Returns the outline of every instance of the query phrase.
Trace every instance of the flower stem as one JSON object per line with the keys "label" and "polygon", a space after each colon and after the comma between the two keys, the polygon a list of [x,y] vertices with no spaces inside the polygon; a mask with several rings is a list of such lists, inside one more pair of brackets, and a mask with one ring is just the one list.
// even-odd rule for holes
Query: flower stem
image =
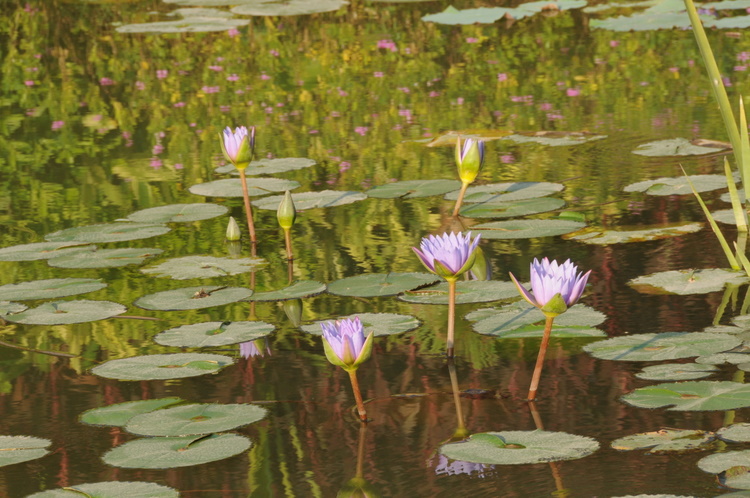
{"label": "flower stem", "polygon": [[536,398],[536,393],[539,383],[550,336],[554,319],[554,316],[547,316],[546,319],[544,332],[531,382],[527,400],[533,402]]}
{"label": "flower stem", "polygon": [[462,186],[457,200],[453,211],[452,216],[454,217],[458,216],[460,208],[462,204],[465,193],[470,183],[466,183],[462,182]]}
{"label": "flower stem", "polygon": [[447,358],[454,358],[454,346],[455,324],[455,311],[456,289],[456,279],[452,279],[448,280],[449,288],[449,297],[448,320],[447,345]]}
{"label": "flower stem", "polygon": [[246,175],[244,169],[239,170],[243,192],[244,203],[250,238],[251,240],[251,254],[254,258],[257,254],[256,249],[257,242],[253,218],[252,210],[249,198],[249,194],[246,179]]}
{"label": "flower stem", "polygon": [[360,390],[356,374],[356,369],[348,371],[350,378],[357,406],[359,417],[362,422],[367,422],[367,416]]}
{"label": "flower stem", "polygon": [[287,256],[287,261],[291,261],[294,259],[291,241],[291,230],[285,228],[284,231]]}

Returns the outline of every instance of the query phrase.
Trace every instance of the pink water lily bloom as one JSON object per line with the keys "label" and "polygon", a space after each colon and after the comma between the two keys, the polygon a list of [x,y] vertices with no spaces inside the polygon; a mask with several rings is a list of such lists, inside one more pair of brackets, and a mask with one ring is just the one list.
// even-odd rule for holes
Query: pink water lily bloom
{"label": "pink water lily bloom", "polygon": [[588,280],[591,270],[585,273],[579,272],[577,266],[568,259],[560,265],[554,260],[550,262],[545,256],[540,262],[535,258],[530,266],[531,284],[531,292],[525,289],[511,273],[510,275],[523,297],[532,305],[539,308],[544,308],[558,293],[567,307],[573,306],[581,296]]}
{"label": "pink water lily bloom", "polygon": [[471,241],[471,231],[466,234],[445,233],[441,236],[430,235],[422,239],[419,250],[415,247],[412,248],[427,269],[431,272],[439,275],[447,279],[454,279],[469,270],[473,264],[476,249],[481,236],[477,235],[475,239]]}
{"label": "pink water lily bloom", "polygon": [[333,364],[348,370],[355,369],[370,356],[372,348],[372,331],[366,338],[364,334],[364,328],[359,318],[344,319],[333,322],[321,322],[321,326],[324,340],[324,346],[327,358]]}
{"label": "pink water lily bloom", "polygon": [[226,158],[238,168],[244,169],[251,160],[255,143],[255,127],[248,128],[244,126],[239,126],[233,132],[229,126],[222,132],[221,139],[222,148]]}

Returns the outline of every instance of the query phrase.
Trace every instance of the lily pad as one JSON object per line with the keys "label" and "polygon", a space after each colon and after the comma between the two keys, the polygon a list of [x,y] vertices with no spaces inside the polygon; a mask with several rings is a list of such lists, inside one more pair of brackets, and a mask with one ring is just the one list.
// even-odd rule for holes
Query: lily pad
{"label": "lily pad", "polygon": [[685,382],[664,383],[637,389],[621,398],[625,402],[631,405],[643,408],[655,408],[666,407],[670,410],[679,411],[690,411],[731,410],[750,406],[750,385],[728,381],[689,381]]}
{"label": "lily pad", "polygon": [[724,209],[722,210],[718,210],[711,213],[712,218],[717,222],[732,225],[736,225],[736,220],[733,209]]}
{"label": "lily pad", "polygon": [[271,333],[275,327],[268,323],[260,321],[227,322],[207,322],[181,326],[164,331],[154,336],[154,341],[165,346],[188,347],[214,347],[250,341],[265,337]]}
{"label": "lily pad", "polygon": [[252,290],[246,288],[230,287],[207,286],[205,287],[191,287],[160,292],[141,297],[134,302],[136,306],[151,310],[180,310],[199,309],[223,305],[240,301],[252,295]]}
{"label": "lily pad", "polygon": [[[494,281],[459,281],[456,285],[456,304],[461,304],[489,302],[518,297],[518,290],[512,282]],[[448,304],[448,294],[449,290],[447,281],[439,284],[413,291],[406,292],[398,296],[398,300],[419,304],[438,304],[443,305]]]}
{"label": "lily pad", "polygon": [[41,242],[7,247],[0,249],[0,261],[26,261],[41,260],[83,252],[94,251],[96,247],[84,242]]}
{"label": "lily pad", "polygon": [[454,180],[435,179],[437,180],[417,180],[401,181],[375,187],[365,192],[369,197],[386,199],[401,198],[405,199],[426,197],[444,194],[461,188],[461,182]]}
{"label": "lily pad", "polygon": [[461,215],[468,218],[497,218],[518,217],[552,211],[562,208],[565,204],[565,200],[554,198],[542,197],[544,198],[528,199],[510,202],[500,202],[469,204],[462,206],[460,210]]}
{"label": "lily pad", "polygon": [[[189,188],[190,192],[197,195],[222,198],[243,197],[243,193],[241,179],[237,178],[231,178],[229,179],[222,179],[194,185]],[[276,178],[247,178],[248,193],[250,197],[261,196],[276,192],[283,192],[287,190],[293,190],[299,187],[300,183],[296,181]],[[274,208],[275,210],[278,205],[278,200]]]}
{"label": "lily pad", "polygon": [[320,294],[326,291],[327,286],[321,282],[313,281],[297,281],[292,285],[276,291],[256,292],[246,300],[255,302],[268,301],[281,301],[301,298],[313,296]]}
{"label": "lily pad", "polygon": [[181,436],[207,434],[229,430],[256,422],[264,418],[267,414],[267,410],[260,406],[249,404],[190,404],[136,415],[127,422],[125,429],[134,434],[148,436]]}
{"label": "lily pad", "polygon": [[108,482],[88,483],[50,490],[38,492],[28,496],[27,498],[82,498],[86,497],[101,498],[179,498],[179,492],[172,488],[154,483],[146,482],[116,481],[110,481]]}
{"label": "lily pad", "polygon": [[[564,185],[558,183],[542,182],[514,182],[512,183],[502,183],[474,186],[469,187],[466,191],[463,202],[468,203],[488,203],[507,202],[544,197],[564,190]],[[448,192],[444,197],[447,200],[457,200],[459,192]]]}
{"label": "lily pad", "polygon": [[703,294],[722,290],[727,283],[742,285],[750,281],[745,273],[723,269],[713,268],[711,269],[687,270],[676,270],[661,272],[639,277],[629,281],[628,285],[641,292],[653,294],[676,294],[680,295]]}
{"label": "lily pad", "polygon": [[253,1],[243,0],[241,4],[231,10],[236,14],[256,16],[293,16],[336,11],[350,3],[345,0],[251,0]]}
{"label": "lily pad", "polygon": [[648,333],[616,337],[586,345],[583,349],[593,356],[600,359],[620,361],[660,361],[694,357],[728,350],[742,343],[740,338],[726,334],[698,332],[667,332],[665,333]]}
{"label": "lily pad", "polygon": [[[364,334],[367,335],[371,332],[376,336],[384,336],[398,334],[416,329],[421,323],[417,318],[407,315],[388,313],[358,313],[347,316],[337,318],[339,319],[350,319],[359,318],[364,328]],[[322,320],[301,327],[302,330],[313,335],[322,335],[321,322],[327,322],[331,320]]]}
{"label": "lily pad", "polygon": [[133,416],[154,411],[175,404],[180,403],[184,400],[178,397],[167,397],[158,399],[133,401],[115,404],[91,409],[86,411],[81,414],[80,419],[81,423],[97,426],[102,426],[123,427]]}
{"label": "lily pad", "polygon": [[[641,31],[683,29],[691,29],[691,24],[689,18],[684,12],[643,12],[634,14],[630,16],[620,16],[603,19],[592,19],[590,23],[592,28],[597,28],[620,32]],[[704,19],[711,19],[707,17]]]}
{"label": "lily pad", "polygon": [[191,222],[210,219],[220,216],[228,212],[228,207],[211,203],[194,203],[192,204],[177,204],[162,206],[141,210],[128,215],[127,220],[134,222],[153,223],[186,222]]}
{"label": "lily pad", "polygon": [[[676,138],[674,139],[658,140],[639,145],[632,153],[643,156],[658,157],[682,156],[695,155],[701,155],[725,151],[727,147],[711,147],[695,144],[691,141],[683,138]],[[667,195],[665,194],[653,194],[656,195]],[[726,180],[723,185],[726,187]],[[719,175],[710,175],[713,176],[721,176]]]}
{"label": "lily pad", "polygon": [[176,353],[174,354],[161,354],[140,356],[111,360],[95,367],[90,371],[94,374],[105,378],[136,381],[145,380],[158,380],[184,378],[207,374],[214,373],[227,366],[233,364],[234,360],[230,356],[200,353]]}
{"label": "lily pad", "polygon": [[[435,14],[426,15],[422,17],[422,21],[450,25],[464,25],[481,23],[482,24],[490,24],[505,17],[506,15],[512,18],[511,13],[515,10],[510,8],[497,7],[493,8],[479,8],[459,10],[452,6],[448,6],[443,12]],[[516,19],[529,16],[530,12],[520,13],[520,17],[513,17]]]}
{"label": "lily pad", "polygon": [[481,234],[482,239],[520,239],[546,237],[568,234],[579,230],[585,227],[585,223],[575,221],[556,219],[550,219],[536,220],[525,219],[521,220],[516,220],[500,221],[480,224],[472,226],[472,231]]}
{"label": "lily pad", "polygon": [[27,306],[20,303],[16,303],[7,301],[0,301],[0,317],[4,315],[10,314],[19,313],[27,309]]}
{"label": "lily pad", "polygon": [[658,431],[641,433],[617,439],[611,442],[611,447],[616,450],[626,451],[644,449],[650,449],[649,453],[655,454],[669,452],[693,451],[694,450],[704,448],[716,438],[712,432],[698,430],[676,429],[662,429]]}
{"label": "lily pad", "polygon": [[119,26],[115,30],[120,33],[174,33],[226,31],[230,29],[248,25],[250,20],[244,19],[233,19],[231,14],[215,9],[196,9],[185,8],[175,10],[171,15],[183,17],[180,20],[130,24]]}
{"label": "lily pad", "polygon": [[88,252],[77,252],[72,254],[55,257],[49,260],[48,264],[53,267],[82,269],[83,268],[110,268],[143,263],[145,259],[161,254],[164,250],[153,248],[123,248],[121,249],[105,249]]}
{"label": "lily pad", "polygon": [[50,299],[77,295],[96,291],[104,288],[108,285],[99,279],[79,278],[67,278],[63,279],[55,279],[39,280],[6,285],[0,286],[0,300],[27,300]]}
{"label": "lily pad", "polygon": [[[322,208],[338,206],[352,203],[366,199],[367,195],[361,192],[324,190],[319,192],[308,192],[292,194],[292,198],[297,212],[315,208]],[[271,196],[253,201],[253,205],[260,209],[277,210],[284,196]]]}
{"label": "lily pad", "polygon": [[606,135],[599,135],[583,132],[567,132],[542,131],[535,132],[511,134],[503,138],[520,144],[527,143],[535,143],[547,146],[571,146],[581,144],[606,138]]}
{"label": "lily pad", "polygon": [[[477,310],[467,315],[467,319],[474,322],[471,327],[478,333],[503,338],[541,337],[543,334],[545,317],[539,310],[525,301],[519,301],[499,308]],[[582,304],[576,304],[565,313],[555,319],[551,337],[607,337],[604,332],[593,327],[602,323],[607,318],[604,314]],[[529,327],[533,324],[538,326]]]}
{"label": "lily pad", "polygon": [[693,195],[688,178],[692,181],[694,187],[699,193],[723,189],[727,188],[726,175],[692,175],[688,177],[684,176],[669,178],[662,178],[634,183],[623,188],[624,192],[643,192],[648,195],[664,196],[675,195]]}
{"label": "lily pad", "polygon": [[718,437],[725,441],[743,443],[750,442],[750,423],[738,423],[719,429],[716,433]]}
{"label": "lily pad", "polygon": [[88,300],[75,300],[71,301],[63,301],[47,302],[35,308],[2,317],[7,321],[15,323],[39,325],[55,325],[91,322],[110,318],[123,313],[128,309],[124,306],[115,302]]}
{"label": "lily pad", "polygon": [[249,449],[252,444],[248,438],[235,434],[213,434],[208,436],[162,437],[137,439],[118,446],[107,452],[103,457],[104,462],[115,467],[126,468],[139,468],[158,469],[175,468],[202,464],[224,459],[241,453]]}
{"label": "lily pad", "polygon": [[750,467],[750,450],[745,450],[741,451],[731,451],[709,455],[699,460],[697,464],[699,468],[705,472],[714,474],[718,474],[734,467]]}
{"label": "lily pad", "polygon": [[467,441],[445,444],[439,447],[439,452],[449,458],[468,462],[501,465],[522,464],[531,464],[583,458],[593,453],[599,449],[599,443],[592,438],[559,432],[537,431],[511,431],[479,433],[471,435]]}
{"label": "lily pad", "polygon": [[636,373],[635,376],[641,379],[656,381],[671,381],[694,380],[707,377],[719,370],[716,366],[708,364],[687,363],[681,364],[669,364],[656,365],[644,367],[641,372]]}
{"label": "lily pad", "polygon": [[743,363],[750,362],[750,354],[738,352],[724,352],[722,353],[717,353],[698,357],[694,360],[696,364],[707,365],[718,365],[727,364],[738,365]]}
{"label": "lily pad", "polygon": [[171,230],[167,225],[155,224],[124,222],[119,223],[103,224],[65,229],[45,236],[45,240],[59,242],[74,241],[92,243],[98,243],[128,241],[148,238],[164,234]]}
{"label": "lily pad", "polygon": [[180,280],[199,278],[221,277],[246,273],[255,270],[260,266],[266,264],[265,260],[258,258],[243,258],[239,259],[227,258],[220,258],[209,256],[187,256],[168,260],[155,266],[141,269],[142,273]]}
{"label": "lily pad", "polygon": [[0,436],[0,466],[6,466],[37,459],[43,457],[49,453],[48,447],[53,443],[50,440],[28,436]]}
{"label": "lily pad", "polygon": [[440,277],[427,273],[385,273],[367,274],[341,279],[328,284],[328,292],[335,295],[358,297],[369,297],[397,295],[402,292],[419,288],[439,281]]}
{"label": "lily pad", "polygon": [[[263,159],[256,161],[252,161],[245,170],[245,175],[251,175],[274,174],[302,169],[313,166],[317,164],[315,160],[307,158],[275,158],[273,159]],[[228,173],[234,175],[239,175],[239,171],[232,163],[215,169],[216,173]],[[241,2],[237,0],[229,0],[226,5],[236,5]]]}
{"label": "lily pad", "polygon": [[703,223],[695,222],[697,223],[683,223],[633,230],[621,230],[588,229],[579,234],[575,234],[563,237],[567,239],[588,244],[601,245],[609,245],[613,244],[639,242],[657,240],[679,236],[697,232],[703,229]]}

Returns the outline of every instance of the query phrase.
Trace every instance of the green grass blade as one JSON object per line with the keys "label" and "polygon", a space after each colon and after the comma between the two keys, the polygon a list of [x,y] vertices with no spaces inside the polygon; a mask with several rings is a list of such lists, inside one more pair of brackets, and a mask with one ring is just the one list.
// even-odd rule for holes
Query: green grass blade
{"label": "green grass blade", "polygon": [[[739,196],[731,169],[727,158],[725,156],[724,161],[724,168],[731,202],[734,216],[738,231],[743,232],[748,232],[748,227],[747,216],[745,211],[739,198]],[[750,154],[744,157],[750,158]]]}
{"label": "green grass blade", "polygon": [[740,96],[739,103],[740,128],[739,129],[741,145],[740,157],[735,156],[741,175],[743,187],[747,193],[747,187],[750,187],[748,183],[750,180],[750,138],[748,132],[747,120],[742,96]]}
{"label": "green grass blade", "polygon": [[750,276],[750,261],[744,253],[745,252],[741,251],[736,242],[734,244],[737,251],[737,255],[744,269],[748,276]]}

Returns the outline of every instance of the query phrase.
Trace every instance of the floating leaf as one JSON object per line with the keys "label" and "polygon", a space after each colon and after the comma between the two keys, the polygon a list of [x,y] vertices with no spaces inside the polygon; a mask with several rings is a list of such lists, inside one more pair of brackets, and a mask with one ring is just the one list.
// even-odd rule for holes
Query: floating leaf
{"label": "floating leaf", "polygon": [[649,241],[679,236],[691,233],[697,232],[703,229],[703,223],[682,223],[635,230],[598,230],[593,228],[585,230],[583,233],[566,236],[564,238],[588,244],[603,245]]}
{"label": "floating leaf", "polygon": [[141,264],[147,258],[161,254],[164,250],[153,248],[124,248],[120,249],[105,249],[88,252],[80,252],[51,258],[47,263],[53,267],[82,269],[83,268],[105,268],[120,267],[135,264]]}
{"label": "floating leaf", "polygon": [[718,437],[725,441],[743,443],[750,442],[750,423],[738,423],[719,429],[716,433]]}
{"label": "floating leaf", "polygon": [[656,365],[644,367],[641,372],[636,373],[635,376],[641,379],[656,381],[670,381],[693,380],[704,378],[713,374],[719,369],[713,365],[705,365],[694,363],[677,364],[671,363],[670,364]]}
{"label": "floating leaf", "polygon": [[563,207],[566,203],[561,199],[544,197],[536,199],[528,199],[511,202],[497,202],[472,204],[464,205],[460,210],[460,214],[465,217],[472,218],[496,218],[517,217],[524,216],[557,210]]}
{"label": "floating leaf", "polygon": [[650,449],[649,453],[655,454],[660,453],[671,452],[690,451],[704,448],[715,439],[714,434],[708,431],[680,429],[662,429],[658,431],[641,433],[628,436],[617,439],[611,443],[611,447],[616,450],[629,451],[627,450]]}
{"label": "floating leaf", "polygon": [[460,442],[444,444],[439,449],[440,453],[451,459],[477,463],[502,465],[517,464],[529,464],[567,460],[582,458],[591,454],[599,448],[599,443],[592,438],[559,432],[537,431],[510,431],[481,433],[470,436],[468,440]]}
{"label": "floating leaf", "polygon": [[23,305],[23,304],[6,301],[0,301],[0,316],[10,314],[19,313],[27,309],[27,306]]}
{"label": "floating leaf", "polygon": [[[499,308],[478,310],[466,316],[469,321],[477,321],[471,325],[477,333],[502,338],[542,337],[543,333],[545,317],[539,310],[525,301],[519,301]],[[602,323],[606,319],[605,315],[591,308],[581,304],[573,306],[565,313],[556,318],[551,337],[606,337],[605,333],[597,329],[590,328]],[[533,327],[528,326],[535,323],[540,325]]]}
{"label": "floating leaf", "polygon": [[176,353],[174,354],[161,354],[140,356],[111,360],[93,368],[90,372],[101,377],[122,380],[154,380],[173,379],[191,377],[216,372],[226,366],[233,364],[234,360],[230,356],[200,353]]}
{"label": "floating leaf", "polygon": [[[407,315],[388,313],[358,313],[351,315],[337,318],[338,320],[359,318],[364,328],[364,334],[367,335],[371,332],[376,336],[394,335],[416,329],[421,323],[417,318]],[[321,320],[309,325],[302,326],[301,329],[306,332],[315,335],[322,335],[321,322],[326,322],[331,320]]]}
{"label": "floating leaf", "polygon": [[39,325],[55,325],[81,323],[96,321],[113,317],[127,311],[126,307],[118,303],[107,301],[83,300],[74,300],[72,301],[58,301],[45,303],[35,308],[3,317],[7,321],[15,323]]}
{"label": "floating leaf", "polygon": [[540,132],[533,132],[520,134],[513,134],[504,138],[520,144],[527,143],[535,143],[548,146],[569,146],[581,144],[606,138],[606,135],[599,135],[582,132],[565,132],[544,131]]}
{"label": "floating leaf", "polygon": [[220,258],[209,256],[187,256],[168,260],[155,266],[141,269],[142,273],[171,278],[178,280],[218,277],[248,273],[256,269],[260,266],[266,264],[265,260],[258,258],[242,258],[238,259],[228,258]]}
{"label": "floating leaf", "polygon": [[221,205],[209,203],[195,203],[191,204],[177,204],[162,206],[140,210],[129,215],[127,219],[132,222],[155,223],[184,222],[190,222],[211,219],[222,215],[228,212],[228,208]]}
{"label": "floating leaf", "polygon": [[437,195],[441,195],[461,188],[461,182],[453,180],[436,179],[438,180],[417,180],[401,181],[375,187],[365,192],[369,197],[386,199],[401,198],[405,199],[426,197]]}
{"label": "floating leaf", "polygon": [[207,322],[181,326],[164,331],[154,336],[154,341],[165,346],[188,347],[214,347],[250,341],[265,337],[271,333],[275,327],[268,323],[260,321],[248,321],[228,322]]}
{"label": "floating leaf", "polygon": [[592,28],[606,29],[611,31],[622,32],[659,30],[664,29],[670,30],[675,29],[691,29],[691,24],[688,16],[683,12],[645,12],[643,13],[637,13],[630,16],[620,16],[603,19],[592,19],[590,23]]}
{"label": "floating leaf", "polygon": [[714,365],[729,364],[738,365],[743,363],[750,362],[750,354],[746,353],[725,352],[723,353],[718,353],[709,355],[701,356],[695,359],[695,363],[706,365]]}
{"label": "floating leaf", "polygon": [[232,14],[216,9],[194,9],[184,8],[176,10],[169,15],[184,17],[180,20],[130,24],[119,26],[115,30],[120,33],[175,33],[225,31],[250,24],[248,19],[232,19]]}
{"label": "floating leaf", "polygon": [[39,280],[6,285],[0,286],[0,300],[26,300],[49,299],[77,295],[96,291],[104,288],[108,285],[99,279],[79,278],[67,278],[63,279],[55,279]]}
{"label": "floating leaf", "polygon": [[[222,179],[194,185],[189,188],[190,192],[197,195],[212,197],[230,198],[235,197],[243,197],[243,193],[241,179],[237,178]],[[265,195],[276,192],[283,192],[287,190],[294,190],[300,186],[299,182],[284,179],[274,178],[247,178],[248,194],[252,197]],[[278,200],[276,205],[275,210],[278,205]]]}
{"label": "floating leaf", "polygon": [[96,426],[104,426],[123,427],[133,416],[154,411],[184,401],[178,397],[167,397],[158,399],[133,401],[115,404],[88,410],[82,413],[79,420],[83,423]]}
{"label": "floating leaf", "polygon": [[[465,192],[464,202],[469,203],[490,203],[507,202],[544,197],[564,190],[564,185],[558,183],[542,182],[513,182],[511,183],[502,183],[474,186],[469,187]],[[458,192],[450,192],[443,197],[447,200],[458,200]]]}
{"label": "floating leaf", "polygon": [[204,287],[192,287],[160,292],[141,297],[134,302],[135,305],[145,309],[154,310],[180,310],[199,309],[233,303],[247,298],[254,293],[250,289],[234,287],[227,287],[208,286]]}
{"label": "floating leaf", "polygon": [[419,288],[436,282],[441,279],[434,274],[424,273],[396,273],[385,273],[367,274],[341,279],[328,284],[328,292],[335,295],[358,297],[369,297],[397,295],[402,292]]}
{"label": "floating leaf", "polygon": [[26,261],[41,260],[79,253],[92,251],[97,248],[84,242],[42,242],[12,246],[0,249],[0,261]]}
{"label": "floating leaf", "polygon": [[631,405],[644,408],[655,408],[666,407],[670,410],[685,411],[731,410],[750,406],[750,386],[742,383],[726,381],[689,381],[685,382],[664,383],[637,389],[621,398],[625,402]]}
{"label": "floating leaf", "polygon": [[[263,159],[251,162],[245,170],[245,175],[276,174],[310,167],[316,164],[316,161],[308,158],[276,158],[272,159]],[[239,172],[233,164],[227,164],[214,170],[218,173],[229,173],[233,175],[239,175]],[[226,5],[236,5],[241,2],[237,0],[228,0]]]}
{"label": "floating leaf", "polygon": [[[367,195],[361,192],[324,190],[319,192],[307,192],[291,195],[296,209],[299,212],[307,209],[333,207],[352,203],[366,199]],[[276,210],[284,196],[271,196],[253,201],[253,204],[260,209]]]}
{"label": "floating leaf", "polygon": [[45,236],[46,240],[55,242],[74,241],[92,243],[98,243],[128,241],[148,238],[164,234],[171,230],[167,225],[125,222],[117,223],[93,225],[66,229]]}
{"label": "floating leaf", "polygon": [[[459,10],[452,6],[448,6],[443,12],[435,14],[426,15],[422,17],[422,21],[451,25],[463,25],[479,23],[491,24],[511,13],[513,9],[499,7],[493,8],[480,8]],[[526,13],[527,17],[531,13]]]}
{"label": "floating leaf", "polygon": [[629,281],[628,285],[641,292],[653,294],[676,294],[680,295],[703,294],[722,290],[727,283],[741,285],[750,281],[747,275],[743,272],[714,268],[710,269],[686,270],[676,270],[661,272],[639,277]]}
{"label": "floating leaf", "polygon": [[235,434],[214,434],[209,436],[163,437],[139,439],[127,442],[108,451],[103,457],[104,462],[115,467],[126,468],[139,468],[158,469],[175,468],[202,464],[224,459],[241,453],[250,448],[252,444],[248,438]]}
{"label": "floating leaf", "polygon": [[48,448],[52,443],[50,440],[27,436],[0,436],[0,466],[6,466],[37,459],[49,454]]}
{"label": "floating leaf", "polygon": [[664,196],[673,195],[693,195],[689,180],[693,183],[697,192],[707,192],[727,188],[727,181],[725,175],[692,175],[687,177],[683,175],[682,176],[671,178],[662,178],[634,183],[623,188],[624,192],[643,192],[648,195]]}
{"label": "floating leaf", "polygon": [[240,15],[263,16],[291,16],[312,14],[316,13],[337,11],[342,7],[350,3],[344,0],[251,0],[253,1],[243,0],[239,6],[233,8],[232,12]]}
{"label": "floating leaf", "polygon": [[315,281],[297,281],[292,285],[277,291],[256,292],[246,300],[259,302],[264,301],[280,301],[308,297],[317,295],[323,293],[327,288],[325,284]]}
{"label": "floating leaf", "polygon": [[[456,285],[456,304],[463,304],[495,301],[517,297],[518,291],[512,282],[492,281],[459,281]],[[448,304],[448,295],[449,289],[447,281],[439,284],[413,291],[406,292],[398,296],[398,300],[420,304]]]}
{"label": "floating leaf", "polygon": [[149,482],[110,481],[108,482],[88,483],[56,489],[38,492],[28,496],[27,498],[124,498],[179,498],[179,492],[172,488]]}
{"label": "floating leaf", "polygon": [[734,467],[750,467],[750,450],[745,450],[741,451],[731,451],[709,455],[699,460],[697,464],[699,468],[705,472],[714,474],[718,474]]}
{"label": "floating leaf", "polygon": [[616,337],[586,345],[583,349],[596,358],[609,360],[624,361],[660,361],[694,357],[728,350],[742,343],[738,337],[726,334],[698,332],[667,332],[665,333],[649,333]]}
{"label": "floating leaf", "polygon": [[[701,155],[722,152],[730,147],[710,147],[693,143],[693,141],[682,138],[676,138],[674,139],[658,140],[639,145],[632,153],[643,156],[658,157]],[[656,195],[667,195],[665,194],[653,194]],[[723,185],[726,187],[726,180]],[[716,177],[722,175],[712,175]]]}
{"label": "floating leaf", "polygon": [[259,406],[250,404],[190,404],[136,415],[127,422],[125,429],[134,434],[146,436],[181,436],[207,434],[229,430],[256,422],[264,418],[267,414],[267,410]]}
{"label": "floating leaf", "polygon": [[526,219],[524,220],[513,220],[492,222],[475,225],[471,227],[471,230],[482,235],[482,239],[521,239],[556,236],[571,233],[586,227],[585,223],[574,221],[555,219],[533,220]]}

